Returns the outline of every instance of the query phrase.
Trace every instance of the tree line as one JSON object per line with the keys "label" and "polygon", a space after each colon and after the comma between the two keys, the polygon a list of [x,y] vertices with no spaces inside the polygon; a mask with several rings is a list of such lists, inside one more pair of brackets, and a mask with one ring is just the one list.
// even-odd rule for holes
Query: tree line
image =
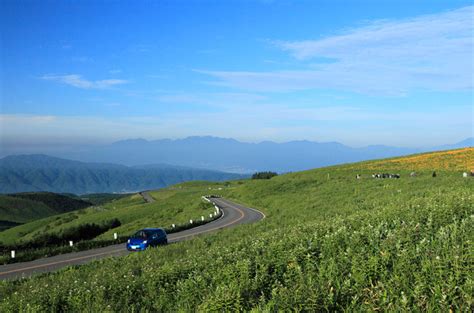
{"label": "tree line", "polygon": [[273,177],[279,175],[275,172],[268,171],[264,171],[262,172],[257,172],[252,175],[252,179],[271,179]]}

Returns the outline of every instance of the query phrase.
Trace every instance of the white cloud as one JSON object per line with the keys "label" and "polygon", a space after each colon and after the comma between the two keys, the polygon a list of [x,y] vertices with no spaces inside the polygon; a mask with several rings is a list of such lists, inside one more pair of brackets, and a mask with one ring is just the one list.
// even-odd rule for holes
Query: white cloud
{"label": "white cloud", "polygon": [[56,81],[62,83],[75,87],[83,89],[106,89],[118,85],[127,83],[127,80],[115,79],[111,79],[99,80],[93,81],[85,79],[80,75],[74,74],[67,75],[45,75],[40,78],[46,80]]}
{"label": "white cloud", "polygon": [[[414,90],[448,91],[467,90],[473,88],[473,58],[474,6],[436,14],[420,16],[408,19],[375,21],[365,26],[346,30],[344,33],[316,40],[294,41],[278,41],[273,43],[279,48],[289,53],[304,66],[306,70],[291,70],[266,72],[238,71],[198,71],[219,79],[215,84],[239,89],[268,92],[291,91],[326,88],[351,91],[368,94],[402,95]],[[317,62],[322,59],[329,62]]]}
{"label": "white cloud", "polygon": [[9,123],[21,125],[31,125],[29,124],[41,125],[53,122],[55,121],[57,117],[56,116],[48,115],[30,115],[8,114],[0,114],[0,120],[1,124],[6,125]]}

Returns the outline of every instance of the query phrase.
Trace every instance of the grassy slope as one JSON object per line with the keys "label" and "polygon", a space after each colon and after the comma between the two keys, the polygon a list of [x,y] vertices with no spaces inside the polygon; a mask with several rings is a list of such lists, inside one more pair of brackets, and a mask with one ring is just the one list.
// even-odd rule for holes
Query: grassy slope
{"label": "grassy slope", "polygon": [[26,199],[22,199],[10,196],[0,195],[0,220],[16,222],[20,223],[24,223],[32,220],[39,217],[43,217],[45,216],[52,215],[56,212],[43,203]]}
{"label": "grassy slope", "polygon": [[84,208],[91,204],[79,199],[74,199],[63,195],[44,192],[39,193],[22,193],[6,195],[0,195],[0,221],[6,221],[20,223],[24,223],[49,216],[79,209]]}
{"label": "grassy slope", "polygon": [[80,196],[74,196],[82,200],[90,202],[95,205],[101,205],[111,201],[116,200],[127,197],[131,194],[119,194],[97,193],[95,194],[87,194]]}
{"label": "grassy slope", "polygon": [[[159,201],[152,203],[145,203],[142,197],[136,194],[100,205],[68,213],[53,216],[28,223],[0,232],[0,242],[11,244],[17,241],[28,241],[41,234],[48,233],[58,233],[64,230],[81,224],[92,223],[100,223],[117,217],[122,225],[107,232],[96,238],[100,240],[113,238],[114,231],[121,235],[128,235],[138,229],[145,227],[168,227],[172,224],[183,224],[192,219],[196,220],[203,216],[208,217],[213,210],[200,201],[201,193],[200,182],[192,183],[186,190],[163,189],[149,193]],[[194,205],[186,205],[191,202]]]}
{"label": "grassy slope", "polygon": [[377,170],[382,169],[386,170],[393,169],[401,169],[417,171],[418,170],[447,170],[451,171],[455,170],[464,171],[474,170],[474,148],[465,148],[460,149],[420,154],[413,155],[406,157],[399,157],[376,161],[370,161],[351,165],[347,168],[362,168],[372,170]]}
{"label": "grassy slope", "polygon": [[[14,309],[85,310],[97,311],[142,309],[172,311],[180,310],[243,309],[273,310],[280,309],[333,310],[409,310],[414,309],[446,311],[450,308],[466,311],[472,310],[474,289],[472,246],[474,223],[474,179],[461,177],[460,171],[467,170],[460,159],[469,159],[473,151],[469,149],[448,162],[432,162],[445,165],[424,170],[417,168],[419,176],[413,179],[407,176],[412,169],[410,159],[398,159],[395,168],[392,160],[360,163],[283,175],[267,181],[234,182],[219,193],[267,213],[267,219],[259,223],[225,230],[189,241],[120,258],[104,260],[77,268],[14,283],[1,282],[0,295],[5,295],[0,308],[6,311]],[[195,206],[194,196],[187,198],[186,193],[204,194],[217,185],[181,184],[172,198],[183,194],[182,206]],[[376,163],[378,171],[396,171],[402,173],[402,179],[375,180],[367,177],[374,169]],[[430,176],[433,168],[440,173],[435,179]],[[357,173],[363,173],[363,180],[354,179]]]}

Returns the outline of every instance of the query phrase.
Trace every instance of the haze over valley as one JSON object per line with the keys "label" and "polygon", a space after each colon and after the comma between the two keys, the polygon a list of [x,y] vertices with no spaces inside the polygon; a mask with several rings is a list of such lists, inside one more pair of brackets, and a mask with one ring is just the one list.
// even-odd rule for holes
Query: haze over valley
{"label": "haze over valley", "polygon": [[[257,171],[271,170],[282,173],[358,161],[390,157],[422,152],[453,149],[473,146],[473,137],[454,143],[448,143],[444,145],[428,147],[422,143],[416,148],[406,148],[383,145],[375,145],[354,148],[337,142],[315,142],[304,140],[279,143],[268,141],[256,143],[248,143],[226,138],[208,136],[200,137],[195,137],[174,140],[168,139],[157,140],[131,139],[119,141],[107,145],[71,146],[64,150],[51,151],[54,156],[86,162],[114,163],[129,166],[157,164],[181,166],[234,173],[251,174]],[[5,150],[4,152],[25,152],[24,150],[16,151]],[[29,150],[30,153],[41,152],[41,150]]]}

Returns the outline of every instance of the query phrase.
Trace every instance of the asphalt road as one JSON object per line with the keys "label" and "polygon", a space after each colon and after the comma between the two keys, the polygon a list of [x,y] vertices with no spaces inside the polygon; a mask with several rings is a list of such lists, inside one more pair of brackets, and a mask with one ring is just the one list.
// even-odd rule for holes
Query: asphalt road
{"label": "asphalt road", "polygon": [[145,202],[150,203],[156,202],[155,201],[155,200],[148,192],[144,191],[139,193],[143,198]]}
{"label": "asphalt road", "polygon": [[[125,243],[100,248],[77,252],[59,255],[27,262],[9,264],[0,266],[0,280],[13,279],[31,276],[35,274],[54,271],[68,266],[84,264],[97,259],[115,256],[123,256],[132,253],[141,253],[139,252],[130,252],[126,250]],[[266,216],[259,211],[238,204],[222,198],[211,198],[210,200],[223,211],[223,215],[218,219],[207,224],[190,229],[168,235],[168,241],[171,243],[190,239],[194,236],[224,228],[246,223],[251,223],[262,219]]]}

